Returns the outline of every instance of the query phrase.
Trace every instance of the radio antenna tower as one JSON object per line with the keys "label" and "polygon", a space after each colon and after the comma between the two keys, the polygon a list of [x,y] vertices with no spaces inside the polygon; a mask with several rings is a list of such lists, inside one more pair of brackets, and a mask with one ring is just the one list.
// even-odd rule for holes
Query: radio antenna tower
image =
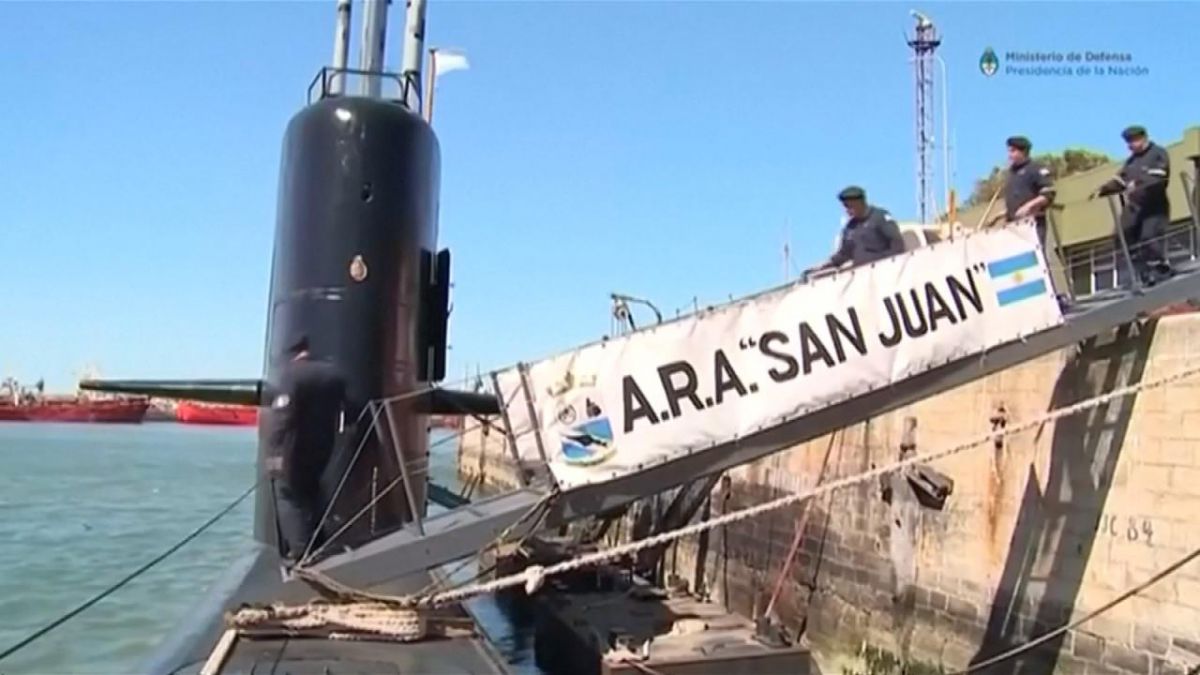
{"label": "radio antenna tower", "polygon": [[920,12],[914,10],[910,13],[916,21],[915,34],[907,43],[914,53],[916,142],[917,146],[916,182],[919,217],[922,224],[928,224],[935,208],[933,176],[934,84],[935,51],[941,41],[932,22]]}

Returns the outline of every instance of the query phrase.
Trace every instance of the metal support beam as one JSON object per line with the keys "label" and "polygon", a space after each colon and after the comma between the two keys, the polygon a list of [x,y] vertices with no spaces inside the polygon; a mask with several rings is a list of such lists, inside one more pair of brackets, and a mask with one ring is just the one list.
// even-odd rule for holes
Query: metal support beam
{"label": "metal support beam", "polygon": [[528,487],[530,483],[530,478],[522,463],[520,456],[516,438],[512,430],[512,425],[508,414],[507,403],[504,398],[499,382],[497,374],[494,370],[491,374],[491,379],[495,396],[499,404],[500,413],[504,427],[504,431],[506,438],[506,443],[509,449],[511,457],[523,487]]}
{"label": "metal support beam", "polygon": [[519,363],[518,368],[523,396],[526,404],[528,416],[534,426],[534,431],[535,443],[541,460],[544,466],[549,464],[548,458],[542,437],[540,420],[536,412],[531,389],[529,382],[528,369],[526,363]]}
{"label": "metal support beam", "polygon": [[392,449],[394,455],[398,462],[400,474],[411,518],[420,534],[424,535],[424,527],[422,521],[423,504],[418,504],[415,499],[408,469],[408,464],[400,446],[391,403],[383,402],[385,414],[387,420],[390,439],[389,445]]}
{"label": "metal support beam", "polygon": [[1181,172],[1182,181],[1188,201],[1189,211],[1193,226],[1193,230],[1191,239],[1192,245],[1192,258],[1200,257],[1200,154],[1189,158],[1193,165],[1193,173],[1190,175],[1185,172]]}
{"label": "metal support beam", "polygon": [[430,501],[444,508],[451,509],[462,507],[470,504],[471,502],[469,498],[461,496],[448,488],[436,483],[428,482],[428,497]]}
{"label": "metal support beam", "polygon": [[411,526],[373,540],[350,552],[332,555],[313,565],[313,569],[356,588],[365,588],[396,579],[478,553],[486,545],[516,523],[522,522],[508,534],[517,540],[537,525],[538,518],[522,518],[544,498],[544,493],[528,488],[487,499],[424,519],[424,535]]}
{"label": "metal support beam", "polygon": [[1200,256],[1200,213],[1197,212],[1197,202],[1192,196],[1195,192],[1195,184],[1189,174],[1185,172],[1181,172],[1180,176],[1186,193],[1189,197],[1189,215],[1192,222],[1192,233],[1189,239],[1191,243],[1190,250],[1192,258]]}
{"label": "metal support beam", "polygon": [[[1058,225],[1056,214],[1063,209],[1060,205],[1055,205],[1059,208],[1052,208],[1047,210],[1046,217],[1050,235],[1054,238],[1054,249],[1057,259],[1057,263],[1061,266],[1067,293],[1072,301],[1076,298],[1071,268],[1068,262],[1061,244],[1062,239]],[[1054,273],[1051,268],[1051,282],[1054,278]],[[1044,251],[1046,250],[1045,242],[1041,242]],[[1055,289],[1060,294],[1064,289]]]}
{"label": "metal support beam", "polygon": [[1120,249],[1125,259],[1127,268],[1130,275],[1130,287],[1135,294],[1142,292],[1142,285],[1128,247],[1123,227],[1121,225],[1121,212],[1124,205],[1119,206],[1116,196],[1109,196],[1108,200],[1115,230]]}
{"label": "metal support beam", "polygon": [[586,527],[580,528],[575,540],[577,544],[592,544],[597,542],[604,537],[614,524],[624,517],[627,512],[627,508],[622,508],[611,513],[603,514],[599,514],[588,523]]}
{"label": "metal support beam", "polygon": [[[721,473],[715,473],[690,482],[679,489],[665,511],[652,528],[651,536],[683,527],[689,523],[708,498],[720,477]],[[667,549],[667,545],[659,545],[638,553],[637,567],[644,571],[656,569]]]}

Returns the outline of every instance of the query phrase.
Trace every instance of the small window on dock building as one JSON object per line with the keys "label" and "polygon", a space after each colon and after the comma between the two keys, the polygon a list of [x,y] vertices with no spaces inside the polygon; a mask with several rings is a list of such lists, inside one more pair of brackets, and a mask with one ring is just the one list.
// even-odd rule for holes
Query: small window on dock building
{"label": "small window on dock building", "polygon": [[[1121,252],[1116,249],[1111,240],[1096,240],[1068,247],[1064,251],[1064,256],[1070,269],[1072,285],[1077,299],[1129,284],[1129,266]],[[1196,259],[1198,243],[1195,230],[1190,220],[1171,224],[1166,240],[1166,255],[1173,264],[1178,265]]]}

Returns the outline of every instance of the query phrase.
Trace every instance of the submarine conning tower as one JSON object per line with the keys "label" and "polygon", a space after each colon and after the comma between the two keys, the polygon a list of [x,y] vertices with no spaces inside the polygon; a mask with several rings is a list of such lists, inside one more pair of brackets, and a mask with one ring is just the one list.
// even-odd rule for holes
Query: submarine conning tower
{"label": "submarine conning tower", "polygon": [[[327,536],[378,498],[365,517],[338,536],[338,544],[353,546],[412,520],[410,502],[418,512],[424,511],[428,444],[426,418],[412,394],[443,378],[449,253],[436,253],[440,151],[434,131],[419,114],[420,44],[415,45],[416,64],[408,63],[402,76],[381,71],[386,6],[382,0],[366,3],[362,70],[345,69],[350,2],[339,1],[333,68],[323,68],[309,89],[309,104],[291,118],[283,139],[268,314],[258,466],[261,473],[271,449],[267,436],[272,425],[271,403],[289,347],[301,334],[309,339],[311,358],[333,362],[347,379],[349,404],[339,442],[322,480],[323,506],[338,495],[324,528]],[[278,539],[272,490],[260,490],[257,495],[255,538],[275,545]],[[383,83],[399,83],[399,99],[381,97]],[[360,94],[344,95],[350,77],[361,79]],[[411,478],[404,490],[396,486],[403,461]],[[409,7],[410,20],[421,21],[421,7]],[[391,409],[367,407],[373,401]]]}
{"label": "submarine conning tower", "polygon": [[[398,470],[395,454],[380,447],[379,434],[369,427],[374,414],[362,412],[368,402],[410,393],[430,381],[426,354],[429,338],[420,334],[420,315],[428,303],[427,274],[436,249],[439,160],[437,138],[421,117],[397,102],[354,96],[319,99],[296,114],[288,125],[283,147],[269,310],[265,382],[268,401],[289,345],[302,333],[308,337],[313,358],[334,362],[347,379],[351,409],[346,413],[344,441],[337,454],[354,453],[362,433],[370,436],[339,499],[355,511],[369,503],[373,475],[376,492],[392,481]],[[402,409],[391,415],[405,461],[421,464],[427,451],[424,420],[403,400],[388,404]],[[377,504],[376,527],[403,517],[404,491],[393,490]],[[352,457],[336,455],[330,469],[344,468]],[[385,434],[391,432],[386,415],[377,416]],[[423,494],[414,496],[421,505]]]}

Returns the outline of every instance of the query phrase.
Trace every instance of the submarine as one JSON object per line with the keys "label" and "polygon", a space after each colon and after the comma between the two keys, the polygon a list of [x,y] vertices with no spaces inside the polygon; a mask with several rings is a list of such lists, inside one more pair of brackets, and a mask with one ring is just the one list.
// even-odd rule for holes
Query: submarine
{"label": "submarine", "polygon": [[[307,339],[311,358],[335,364],[346,379],[348,401],[332,458],[322,477],[322,530],[341,551],[352,550],[423,517],[428,497],[428,416],[495,414],[500,409],[494,396],[442,388],[436,384],[445,379],[451,253],[437,248],[440,160],[438,138],[421,111],[425,0],[408,0],[401,72],[384,69],[389,0],[364,0],[359,68],[349,68],[351,1],[337,0],[332,65],[322,68],[309,86],[308,101],[288,122],[282,144],[262,377],[253,380],[90,380],[80,383],[84,390],[260,406],[253,543],[145,662],[144,672],[160,675],[179,673],[504,672],[503,660],[477,632],[461,607],[451,622],[469,628],[418,642],[356,641],[285,632],[229,641],[225,613],[247,605],[301,604],[322,599],[316,589],[292,579],[282,564],[273,490],[265,468],[271,453],[267,440],[287,348],[299,335]],[[422,571],[369,590],[385,594],[410,594],[431,584],[431,572]],[[384,490],[401,479],[404,490]]]}

